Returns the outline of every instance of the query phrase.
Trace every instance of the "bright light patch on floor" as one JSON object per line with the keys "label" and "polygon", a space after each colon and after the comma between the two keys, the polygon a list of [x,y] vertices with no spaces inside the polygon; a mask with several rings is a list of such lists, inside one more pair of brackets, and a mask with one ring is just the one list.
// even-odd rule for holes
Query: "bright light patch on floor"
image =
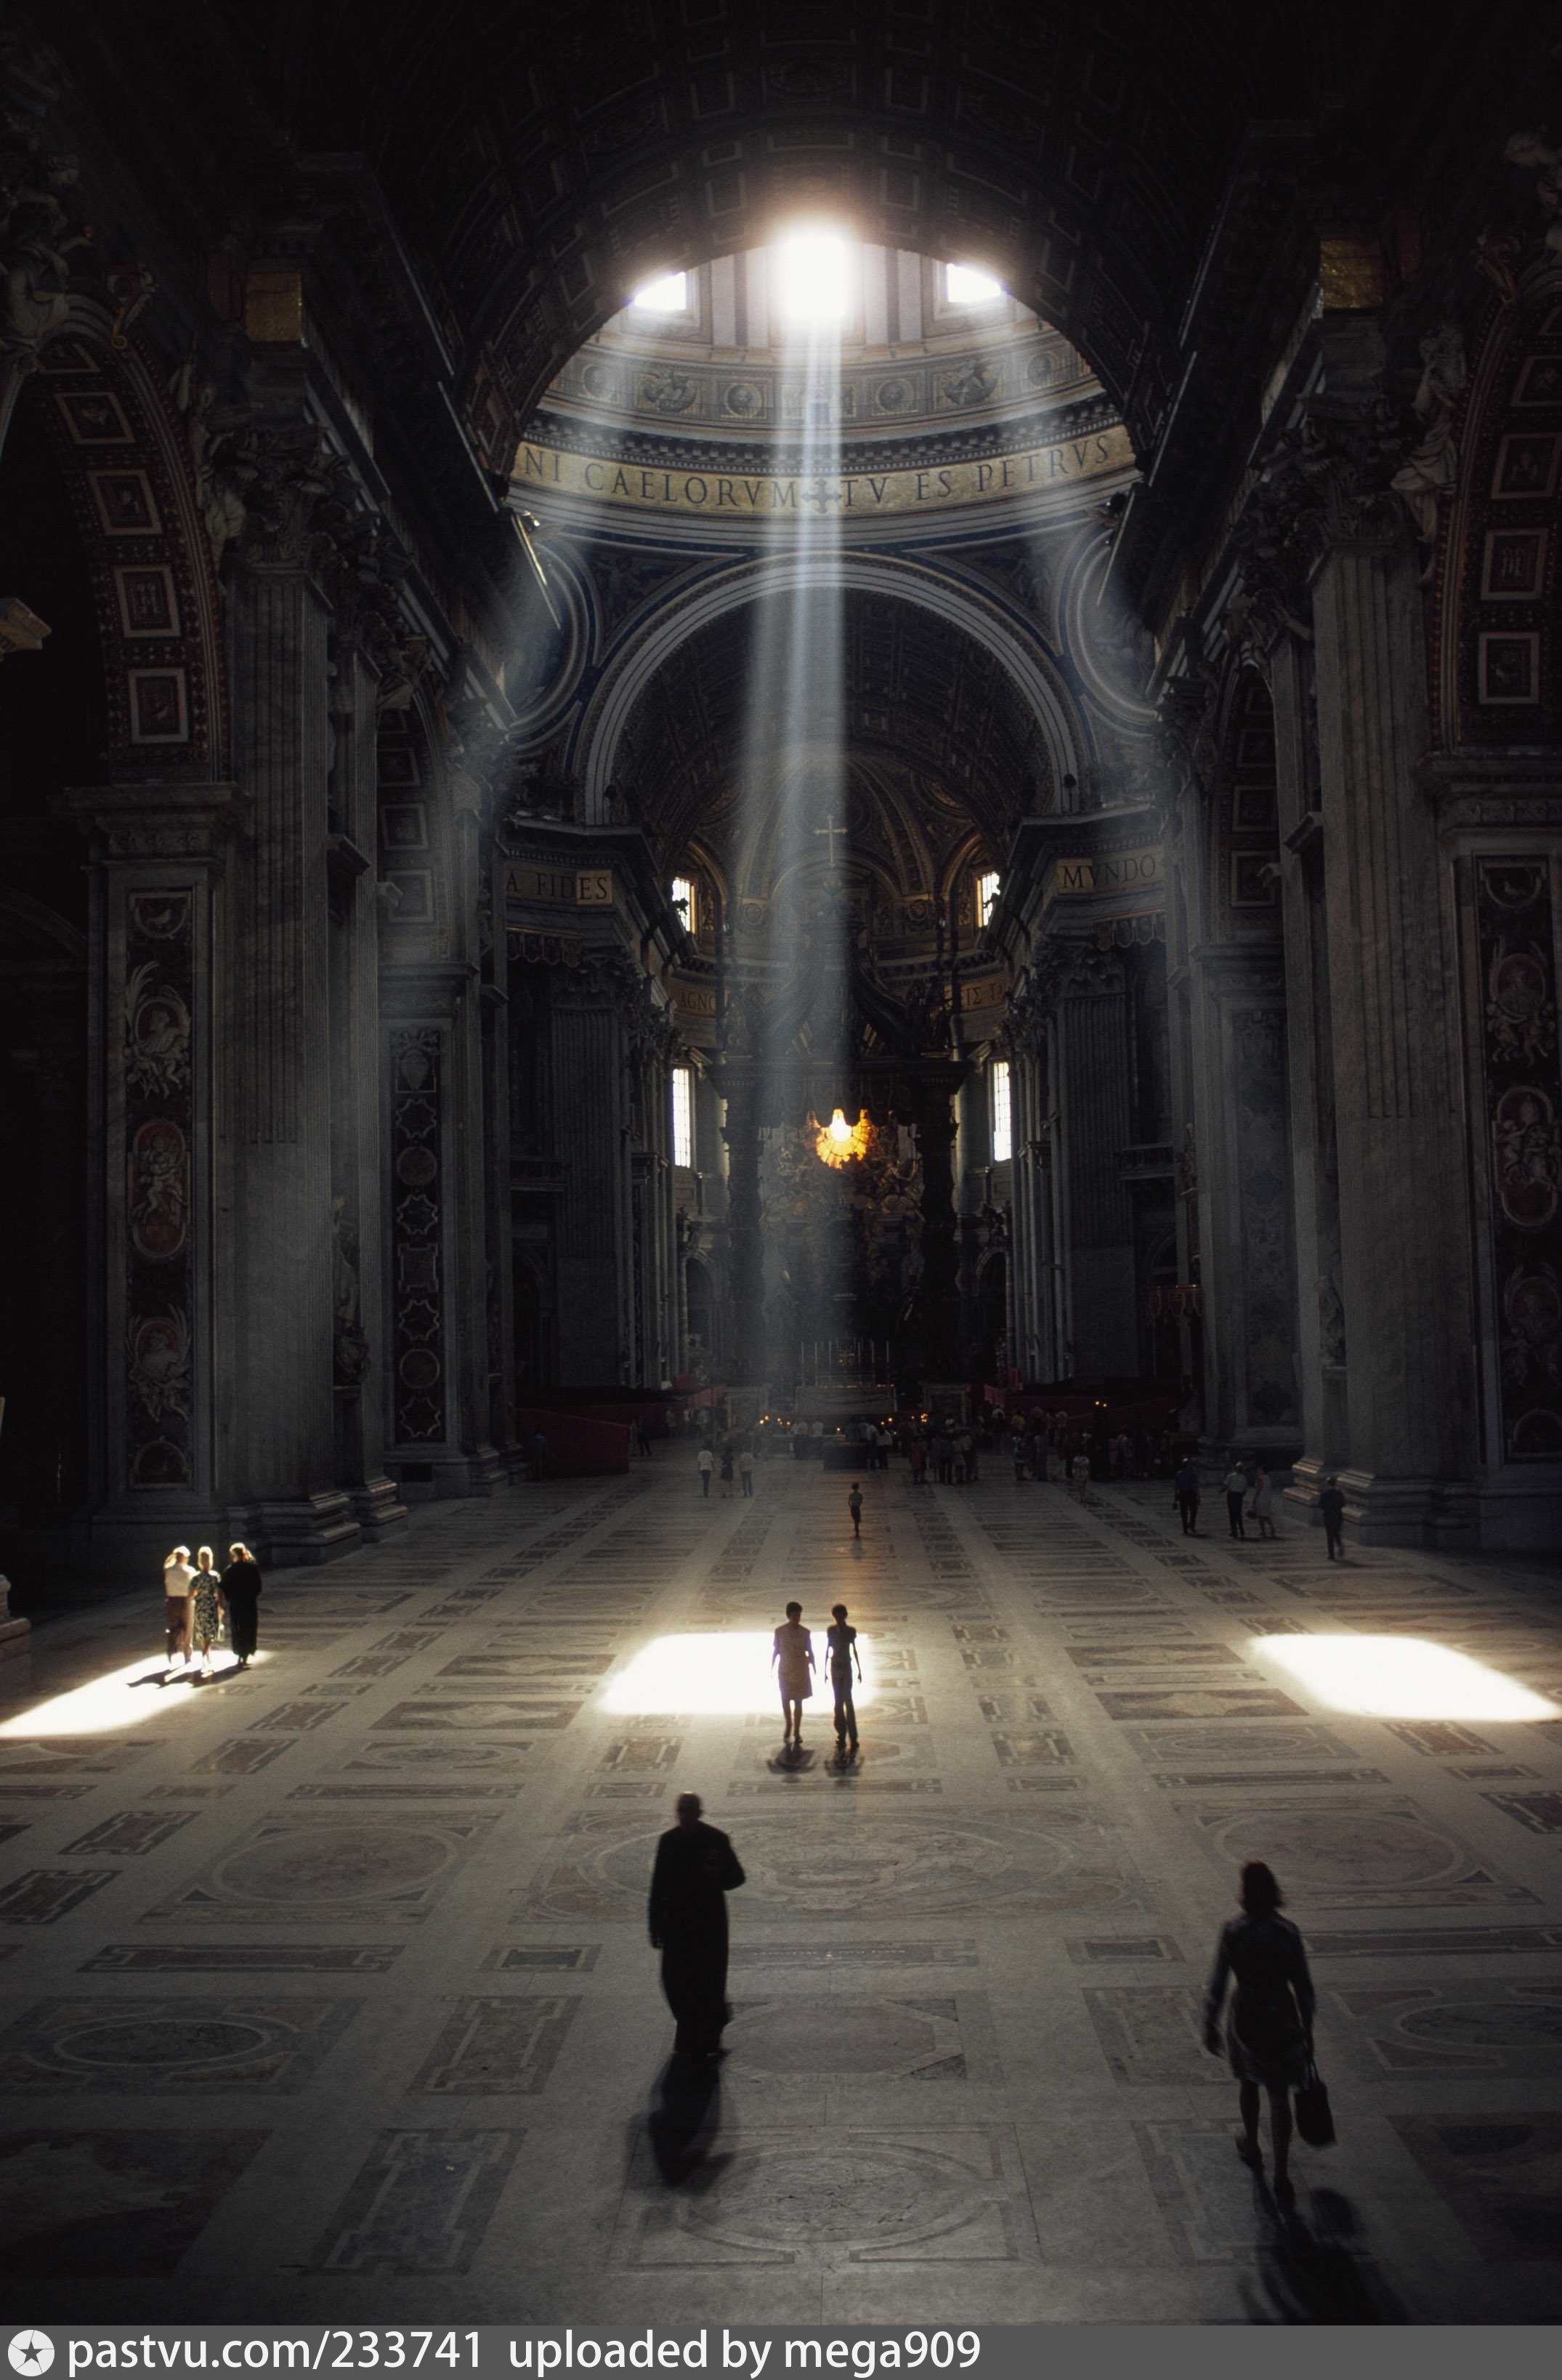
{"label": "bright light patch on floor", "polygon": [[953,305],[975,307],[989,305],[1001,299],[1006,294],[995,279],[971,266],[951,263],[945,269],[945,288],[947,300]]}
{"label": "bright light patch on floor", "polygon": [[631,300],[632,309],[642,311],[666,313],[684,311],[687,308],[687,274],[682,272],[663,275],[635,293]]}
{"label": "bright light patch on floor", "polygon": [[846,240],[838,234],[821,231],[799,232],[779,242],[774,251],[779,302],[782,314],[793,322],[822,324],[839,322],[846,313],[848,301],[848,252]]}
{"label": "bright light patch on floor", "polygon": [[[644,1646],[603,1694],[600,1707],[609,1714],[629,1716],[661,1713],[721,1716],[775,1713],[780,1720],[780,1689],[770,1664],[773,1629],[760,1632],[696,1633],[663,1636]],[[805,1719],[831,1728],[832,1699],[825,1662],[824,1627],[812,1629],[818,1670],[812,1697],[805,1706]],[[865,1682],[854,1688],[854,1702],[859,1711],[873,1700],[875,1681],[871,1645],[860,1639]]]}
{"label": "bright light patch on floor", "polygon": [[[140,1659],[0,1721],[0,1741],[20,1738],[26,1740],[116,1732],[139,1724],[156,1715],[165,1718],[189,1694],[199,1699],[203,1690],[188,1684],[188,1673],[175,1670],[164,1691],[155,1682],[168,1666],[162,1658]],[[233,1664],[225,1658],[213,1671],[212,1684],[231,1673]],[[259,1652],[254,1658],[256,1667],[267,1658]]]}
{"label": "bright light patch on floor", "polygon": [[1252,1649],[1335,1711],[1366,1717],[1490,1722],[1550,1720],[1562,1716],[1556,1705],[1510,1678],[1458,1651],[1428,1640],[1393,1635],[1345,1635],[1254,1638]]}

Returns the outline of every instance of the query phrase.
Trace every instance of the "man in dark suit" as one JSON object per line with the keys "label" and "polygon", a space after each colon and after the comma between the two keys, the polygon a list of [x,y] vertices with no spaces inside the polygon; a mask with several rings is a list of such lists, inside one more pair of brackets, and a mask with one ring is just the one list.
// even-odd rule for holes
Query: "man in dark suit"
{"label": "man in dark suit", "polygon": [[702,1822],[700,1799],[685,1793],[676,1803],[677,1825],[659,1839],[649,1897],[648,1918],[651,1946],[661,1952],[661,1985],[676,2022],[674,2055],[688,2059],[716,2057],[729,2012],[726,1999],[729,1936],[724,1895],[746,1880],[726,1835]]}

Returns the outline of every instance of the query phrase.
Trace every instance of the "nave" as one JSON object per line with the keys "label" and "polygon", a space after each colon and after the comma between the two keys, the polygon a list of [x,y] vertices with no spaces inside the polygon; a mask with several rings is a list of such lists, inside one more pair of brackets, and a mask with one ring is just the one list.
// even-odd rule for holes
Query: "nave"
{"label": "nave", "polygon": [[[1562,1722],[1463,1717],[1445,1692],[1390,1719],[1350,1706],[1418,1693],[1414,1662],[1359,1640],[1411,1638],[1473,1658],[1465,1712],[1497,1681],[1562,1698],[1562,1640],[1543,1565],[1367,1550],[1329,1571],[1318,1531],[1287,1524],[1275,1544],[1182,1537],[1162,1483],[1094,1488],[1089,1506],[1005,1476],[913,1493],[903,1463],[866,1479],[863,1544],[852,1546],[844,1475],[763,1463],[754,1500],[701,1500],[692,1453],[662,1449],[622,1482],[556,1484],[414,1511],[405,1537],[311,1578],[268,1577],[256,1668],[201,1686],[156,1683],[161,1603],[152,1591],[36,1630],[31,1655],[6,1667],[0,1733],[0,2203],[31,2321],[478,2322],[1517,2322],[1562,2314]],[[1235,2086],[1200,2042],[1206,1964],[1242,1859],[1270,1859],[1311,1950],[1339,2144],[1297,2155],[1298,2214],[1288,2225],[1234,2156]],[[672,2033],[646,1937],[644,1897],[655,1840],[684,1790],[732,1836],[749,1879],[732,1900],[733,2020],[700,2164],[675,2188],[659,2176],[648,2122]],[[811,1702],[801,1763],[786,1764],[766,1667],[769,1634],[793,1595],[816,1631],[844,1599],[867,1656],[861,1763],[833,1769],[828,1698]],[[748,1669],[687,1640],[753,1637]],[[1323,1663],[1306,1685],[1284,1663],[1300,1645]]]}

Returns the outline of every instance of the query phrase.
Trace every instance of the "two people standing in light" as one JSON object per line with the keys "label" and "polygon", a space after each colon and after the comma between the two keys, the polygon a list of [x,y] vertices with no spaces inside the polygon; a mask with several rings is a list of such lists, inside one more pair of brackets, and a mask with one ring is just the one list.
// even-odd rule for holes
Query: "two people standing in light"
{"label": "two people standing in light", "polygon": [[[777,1672],[783,1711],[784,1743],[801,1748],[802,1704],[812,1695],[816,1661],[810,1633],[802,1626],[802,1606],[794,1601],[787,1604],[785,1621],[775,1632],[770,1662]],[[855,1628],[849,1625],[847,1607],[838,1603],[832,1609],[833,1624],[827,1633],[834,1707],[834,1721],[838,1750],[854,1756],[859,1747],[853,1688],[853,1664],[858,1683],[863,1677]]]}

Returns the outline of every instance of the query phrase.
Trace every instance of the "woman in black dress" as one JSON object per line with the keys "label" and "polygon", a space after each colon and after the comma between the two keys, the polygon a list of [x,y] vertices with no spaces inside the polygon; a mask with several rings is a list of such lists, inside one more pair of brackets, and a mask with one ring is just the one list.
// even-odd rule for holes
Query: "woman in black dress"
{"label": "woman in black dress", "polygon": [[1258,2133],[1261,2089],[1269,2098],[1276,2204],[1287,2210],[1295,2204],[1288,2171],[1291,2128],[1289,2091],[1304,2082],[1312,2059],[1314,1998],[1302,1941],[1297,1927],[1279,1914],[1282,1896],[1272,1870],[1261,1862],[1245,1864],[1241,1878],[1241,1915],[1229,1920],[1222,1930],[1205,2004],[1205,2049],[1220,2054],[1219,2015],[1229,1979],[1234,1977],[1236,1986],[1226,2031],[1226,2048],[1238,2082],[1243,2131],[1237,2141],[1238,2153],[1255,2171],[1262,2169]]}
{"label": "woman in black dress", "polygon": [[222,1593],[227,1608],[232,1647],[239,1669],[246,1668],[256,1649],[258,1635],[258,1602],[262,1584],[260,1570],[244,1543],[236,1543],[229,1548],[230,1560],[222,1576]]}

